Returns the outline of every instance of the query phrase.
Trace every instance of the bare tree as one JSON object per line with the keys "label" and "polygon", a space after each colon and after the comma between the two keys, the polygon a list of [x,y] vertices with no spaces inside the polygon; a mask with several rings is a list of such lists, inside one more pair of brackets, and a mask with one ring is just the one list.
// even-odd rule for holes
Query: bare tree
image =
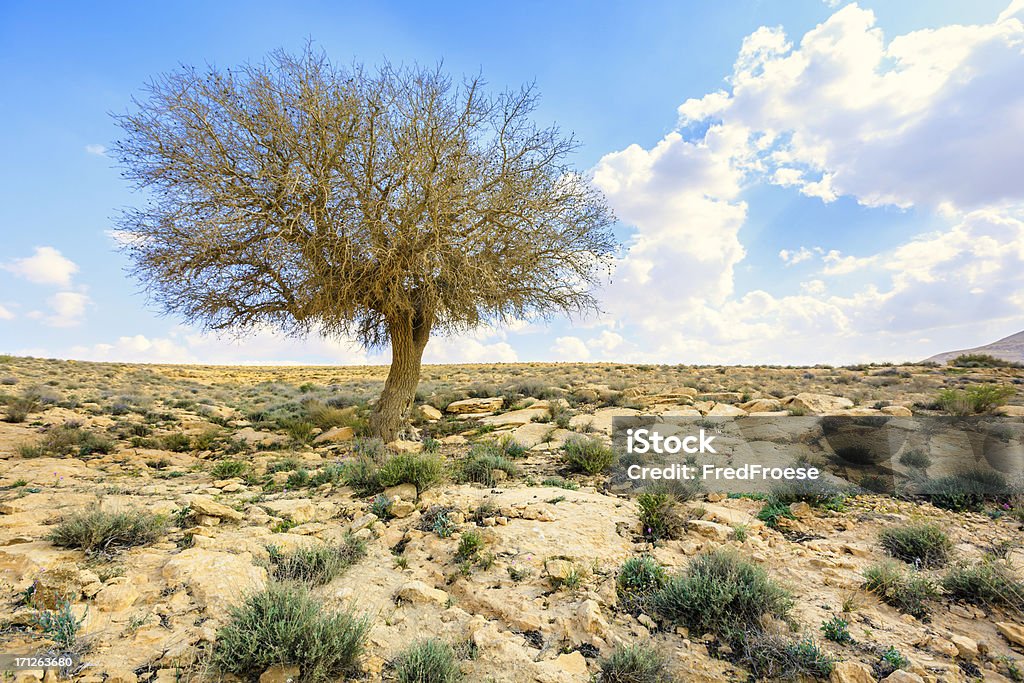
{"label": "bare tree", "polygon": [[209,329],[243,331],[268,326],[300,337],[311,332],[357,340],[367,348],[391,344],[392,365],[371,419],[372,430],[387,441],[397,437],[415,394],[423,351],[431,332],[453,333],[524,316],[582,312],[596,306],[592,290],[616,247],[610,229],[614,219],[601,194],[565,162],[577,144],[556,127],[540,128],[531,121],[538,99],[532,86],[491,96],[478,78],[456,84],[439,69],[335,67],[322,54],[309,49],[297,57],[276,51],[264,62],[231,70],[183,68],[152,80],[129,113],[115,117],[125,136],[114,145],[124,176],[149,197],[144,207],[124,211],[117,225],[137,276],[163,310]]}

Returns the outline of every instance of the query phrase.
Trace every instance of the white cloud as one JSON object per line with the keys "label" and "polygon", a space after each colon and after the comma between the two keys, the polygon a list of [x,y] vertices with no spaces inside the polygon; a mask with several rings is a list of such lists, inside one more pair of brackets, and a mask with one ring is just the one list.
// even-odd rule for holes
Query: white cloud
{"label": "white cloud", "polygon": [[72,327],[81,323],[90,300],[88,296],[81,292],[63,291],[50,296],[46,301],[53,313],[43,318],[48,325],[55,327]]}
{"label": "white cloud", "polygon": [[89,144],[84,147],[86,152],[92,155],[102,156],[106,156],[108,150],[104,145],[100,144]]}
{"label": "white cloud", "polygon": [[12,320],[15,316],[11,311],[2,305],[0,305],[0,320]]}
{"label": "white cloud", "polygon": [[[815,362],[926,357],[969,331],[978,336],[1020,327],[1020,301],[1024,300],[1024,184],[1024,95],[1019,74],[1024,72],[1024,0],[1018,0],[993,24],[916,31],[887,41],[870,11],[850,4],[794,42],[779,28],[762,28],[745,38],[729,80],[730,89],[686,101],[679,107],[680,127],[648,150],[637,145],[606,155],[594,169],[594,182],[603,189],[620,218],[637,228],[605,300],[617,330],[638,343],[620,347],[632,360],[728,362]],[[800,283],[798,295],[736,290],[734,271],[746,254],[738,234],[748,215],[739,190],[756,182],[774,183],[829,202],[849,195],[865,206],[913,207],[947,226],[881,253],[846,254],[827,245],[829,233],[822,231],[824,247],[784,249],[777,256],[788,266],[821,256],[820,278]],[[857,290],[833,295],[826,279],[852,275]],[[707,131],[699,137],[685,137],[685,131]],[[924,337],[934,351],[921,350]]]}
{"label": "white cloud", "polygon": [[33,283],[66,287],[70,286],[71,278],[79,269],[76,264],[62,255],[60,251],[50,246],[36,247],[33,256],[16,259],[2,266],[6,270]]}
{"label": "white cloud", "polygon": [[557,337],[551,350],[553,354],[557,359],[572,362],[579,362],[586,361],[590,356],[590,350],[584,341],[578,337],[574,336]]}
{"label": "white cloud", "polygon": [[778,257],[784,262],[786,266],[792,266],[808,260],[813,257],[814,253],[813,251],[805,247],[800,247],[798,250],[794,251],[784,249],[779,252]]}

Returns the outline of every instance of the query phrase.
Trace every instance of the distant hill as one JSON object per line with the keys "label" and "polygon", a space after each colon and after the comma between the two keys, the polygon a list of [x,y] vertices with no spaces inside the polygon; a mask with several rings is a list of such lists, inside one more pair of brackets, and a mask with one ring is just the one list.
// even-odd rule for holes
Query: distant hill
{"label": "distant hill", "polygon": [[999,340],[988,345],[967,349],[946,352],[935,355],[925,360],[944,364],[962,354],[973,354],[977,353],[991,355],[1001,359],[1024,364],[1024,330]]}

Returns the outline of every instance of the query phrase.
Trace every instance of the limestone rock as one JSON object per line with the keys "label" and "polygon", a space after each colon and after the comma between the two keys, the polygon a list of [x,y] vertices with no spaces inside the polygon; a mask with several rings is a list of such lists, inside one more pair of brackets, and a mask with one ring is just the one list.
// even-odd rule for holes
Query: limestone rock
{"label": "limestone rock", "polygon": [[415,485],[410,483],[402,483],[384,490],[383,495],[390,500],[399,499],[409,501],[417,501],[417,490]]}
{"label": "limestone rock", "polygon": [[956,647],[960,657],[969,660],[977,659],[979,655],[979,644],[973,639],[963,635],[954,635],[951,640]]}
{"label": "limestone rock", "polygon": [[876,683],[876,678],[870,666],[859,662],[847,661],[841,661],[836,663],[834,668],[830,677],[830,683]]}
{"label": "limestone rock", "polygon": [[344,426],[336,426],[328,429],[314,438],[312,443],[316,444],[346,442],[353,439],[355,435],[352,427]]}
{"label": "limestone rock", "polygon": [[395,596],[396,600],[408,602],[414,604],[429,604],[446,605],[449,599],[449,595],[445,591],[431,587],[422,581],[415,580],[407,583],[400,587]]}
{"label": "limestone rock", "polygon": [[431,405],[427,404],[418,405],[417,412],[421,418],[428,421],[436,421],[442,419],[442,413],[438,409]]}
{"label": "limestone rock", "polygon": [[733,528],[714,522],[703,520],[690,520],[687,524],[688,530],[692,531],[702,536],[723,542],[729,540],[733,534]]}
{"label": "limestone rock", "polygon": [[101,611],[120,611],[128,608],[136,602],[140,595],[137,589],[130,583],[125,582],[120,584],[107,585],[98,592],[95,597],[94,602],[97,608]]}
{"label": "limestone rock", "polygon": [[903,670],[898,670],[881,680],[885,683],[924,683],[924,679],[918,674]]}
{"label": "limestone rock", "polygon": [[288,443],[288,437],[270,432],[257,431],[251,427],[247,427],[235,432],[234,437],[237,439],[254,446],[268,446],[279,445]]}
{"label": "limestone rock", "polygon": [[515,410],[500,414],[481,418],[480,423],[486,425],[494,426],[517,425],[525,425],[533,422],[538,419],[542,419],[551,415],[547,406],[542,407],[532,407]]}
{"label": "limestone rock", "polygon": [[807,413],[822,413],[853,408],[853,402],[849,399],[842,397],[804,392],[800,393],[788,400],[785,404],[788,409],[803,411]]}
{"label": "limestone rock", "polygon": [[269,501],[259,504],[263,508],[274,515],[288,520],[296,524],[303,524],[313,521],[325,521],[331,519],[338,511],[337,505],[329,501],[315,501],[308,499],[283,499],[279,500]]}
{"label": "limestone rock", "polygon": [[997,622],[996,627],[1000,634],[1009,642],[1018,646],[1024,647],[1024,625],[1008,622]]}
{"label": "limestone rock", "polygon": [[735,417],[747,415],[747,411],[733,405],[725,403],[717,403],[705,414],[709,417]]}
{"label": "limestone rock", "polygon": [[185,585],[195,600],[209,612],[216,614],[224,613],[229,605],[251,592],[261,590],[265,585],[267,578],[266,569],[253,565],[250,553],[234,554],[199,548],[189,548],[171,558],[164,566],[161,576],[172,585]]}
{"label": "limestone rock", "polygon": [[474,414],[487,413],[501,409],[504,400],[500,397],[490,397],[488,398],[472,398],[452,402],[446,408],[446,412],[453,414]]}
{"label": "limestone rock", "polygon": [[761,398],[745,402],[738,406],[749,413],[760,412],[777,412],[783,409],[782,403],[779,399],[773,398]]}
{"label": "limestone rock", "polygon": [[235,522],[242,520],[244,516],[239,512],[229,507],[204,496],[193,495],[186,499],[191,510],[197,515],[229,520]]}
{"label": "limestone rock", "polygon": [[398,453],[414,454],[422,452],[423,448],[423,443],[419,441],[407,440],[395,440],[387,443],[387,448],[393,452]]}
{"label": "limestone rock", "polygon": [[891,406],[884,406],[879,410],[884,414],[897,417],[912,417],[913,415],[912,411],[908,408],[904,406],[893,405]]}
{"label": "limestone rock", "polygon": [[259,683],[291,683],[299,679],[300,673],[300,667],[296,665],[286,665],[281,664],[272,666],[262,673],[259,678]]}

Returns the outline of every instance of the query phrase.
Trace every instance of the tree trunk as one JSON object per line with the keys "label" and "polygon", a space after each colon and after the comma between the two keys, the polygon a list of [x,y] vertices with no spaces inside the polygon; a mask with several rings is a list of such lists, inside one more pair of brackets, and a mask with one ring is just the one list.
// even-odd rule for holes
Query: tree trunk
{"label": "tree trunk", "polygon": [[392,351],[392,361],[384,387],[370,419],[371,432],[386,442],[393,441],[399,436],[414,398],[419,379],[422,355],[430,333],[431,322],[428,316],[416,315],[387,321]]}

